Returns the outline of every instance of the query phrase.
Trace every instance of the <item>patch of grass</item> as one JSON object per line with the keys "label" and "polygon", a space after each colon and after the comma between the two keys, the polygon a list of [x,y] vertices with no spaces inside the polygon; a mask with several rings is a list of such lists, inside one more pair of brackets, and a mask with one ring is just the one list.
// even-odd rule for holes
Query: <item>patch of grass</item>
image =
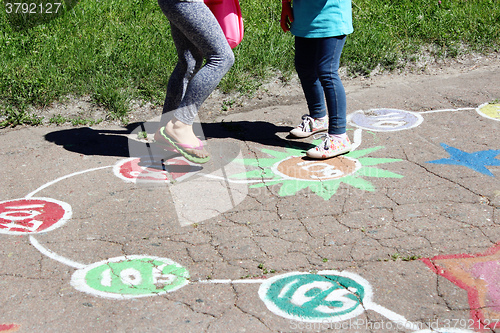
{"label": "patch of grass", "polygon": [[102,122],[102,119],[95,120],[91,119],[86,119],[81,117],[77,117],[79,118],[72,119],[68,121],[73,125],[71,126],[92,126],[96,124],[98,124]]}
{"label": "patch of grass", "polygon": [[[68,95],[81,96],[90,95],[95,102],[105,106],[109,112],[109,118],[126,121],[131,99],[141,99],[157,104],[163,103],[168,78],[176,63],[176,51],[170,33],[168,22],[155,1],[143,0],[111,0],[107,1],[65,0],[62,10],[57,16],[14,16],[6,14],[5,1],[0,2],[0,84],[0,113],[12,113],[10,125],[20,120],[27,124],[38,122],[21,111],[30,106],[45,106]],[[455,57],[466,52],[498,52],[500,48],[500,0],[421,0],[353,0],[353,12],[355,32],[348,37],[341,60],[350,75],[367,75],[378,66],[383,70],[392,70],[417,60],[423,49],[435,57]],[[245,39],[234,51],[237,60],[218,88],[224,92],[238,92],[250,96],[269,76],[282,75],[285,82],[294,72],[294,49],[293,36],[282,32],[279,26],[281,5],[279,1],[246,0],[241,2],[245,25]],[[27,2],[48,3],[48,0],[30,0]]]}
{"label": "patch of grass", "polygon": [[396,253],[392,255],[391,254],[390,259],[386,259],[383,261],[388,261],[390,260],[395,261],[399,260],[404,261],[411,261],[418,260],[422,257],[418,255],[412,255],[404,256],[398,253]]}
{"label": "patch of grass", "polygon": [[36,126],[41,125],[43,121],[43,117],[39,117],[35,115],[31,114],[23,108],[18,108],[7,107],[2,113],[6,118],[0,122],[0,128],[10,127],[14,127],[20,125],[29,125]]}
{"label": "patch of grass", "polygon": [[394,69],[414,60],[422,49],[428,49],[431,55],[439,58],[446,57],[455,57],[464,52],[498,52],[500,42],[500,2],[495,0],[477,0],[473,1],[461,0],[423,0],[418,2],[410,0],[353,0],[354,34],[347,39],[342,61],[349,69],[352,74],[368,74],[378,65],[385,69]]}
{"label": "patch of grass", "polygon": [[127,115],[129,111],[129,101],[128,94],[120,92],[120,88],[112,84],[98,83],[95,87],[95,91],[92,95],[92,99],[98,104],[105,107],[109,111],[109,115],[111,119],[125,120]]}
{"label": "patch of grass", "polygon": [[67,123],[71,123],[72,126],[92,126],[100,123],[104,120],[100,119],[95,120],[93,119],[87,119],[80,117],[72,119],[67,118],[59,114],[52,116],[49,120],[49,124],[62,125]]}
{"label": "patch of grass", "polygon": [[268,269],[263,265],[265,264],[260,263],[258,266],[259,269],[262,270],[262,274],[265,274],[263,275],[270,273],[272,274],[276,272],[274,269]]}
{"label": "patch of grass", "polygon": [[69,120],[60,114],[52,116],[49,120],[49,123],[52,124],[58,125],[62,125],[68,121]]}
{"label": "patch of grass", "polygon": [[229,100],[223,101],[221,107],[221,111],[227,111],[231,109],[236,102],[236,100],[235,99],[231,99]]}

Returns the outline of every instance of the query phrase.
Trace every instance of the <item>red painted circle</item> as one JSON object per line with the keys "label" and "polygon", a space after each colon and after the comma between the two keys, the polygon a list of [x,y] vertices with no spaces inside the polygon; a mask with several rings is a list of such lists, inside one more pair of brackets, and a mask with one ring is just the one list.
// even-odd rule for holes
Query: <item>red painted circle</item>
{"label": "red painted circle", "polygon": [[0,202],[0,233],[15,234],[26,234],[38,233],[51,230],[64,223],[68,220],[71,214],[71,209],[69,205],[55,200],[44,198],[32,198],[30,199],[19,199]]}
{"label": "red painted circle", "polygon": [[0,324],[0,332],[4,332],[5,333],[10,332],[14,332],[18,330],[21,326],[17,324]]}
{"label": "red painted circle", "polygon": [[[141,158],[131,158],[133,159],[128,159],[119,164],[117,170],[118,176],[128,181],[134,182],[138,181],[155,182],[169,182],[169,177],[174,180],[185,175],[191,170],[188,167],[192,166],[188,162],[183,159],[178,158],[166,160],[163,166],[154,167],[148,166],[143,166],[139,165]],[[175,168],[175,166],[184,166],[187,168]]]}

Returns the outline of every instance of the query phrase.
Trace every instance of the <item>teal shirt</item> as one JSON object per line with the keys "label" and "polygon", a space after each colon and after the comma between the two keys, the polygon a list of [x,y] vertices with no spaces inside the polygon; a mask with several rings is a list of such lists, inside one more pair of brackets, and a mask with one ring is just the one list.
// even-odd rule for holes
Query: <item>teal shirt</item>
{"label": "teal shirt", "polygon": [[293,7],[294,21],[291,27],[291,32],[294,36],[309,38],[321,38],[345,35],[353,33],[351,0],[293,0]]}

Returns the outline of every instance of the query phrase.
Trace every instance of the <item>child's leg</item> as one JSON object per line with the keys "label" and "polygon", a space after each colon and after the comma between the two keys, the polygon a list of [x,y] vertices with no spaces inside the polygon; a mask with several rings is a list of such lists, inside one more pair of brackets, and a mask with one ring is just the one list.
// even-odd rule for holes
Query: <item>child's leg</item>
{"label": "child's leg", "polygon": [[346,131],[346,94],[342,83],[338,73],[340,59],[345,40],[345,36],[322,38],[318,40],[317,69],[318,76],[324,91],[329,115],[329,126],[328,133],[333,135],[344,134]]}
{"label": "child's leg", "polygon": [[295,67],[302,86],[303,91],[306,99],[309,111],[309,115],[313,118],[321,118],[327,115],[324,99],[324,92],[317,74],[317,58],[318,51],[316,45],[318,39],[309,38],[295,37]]}
{"label": "child's leg", "polygon": [[328,133],[320,144],[314,148],[309,149],[306,154],[309,158],[322,159],[334,157],[349,152],[352,146],[346,132],[346,94],[338,73],[340,58],[343,46],[345,42],[345,35],[338,37],[334,37],[317,39],[318,52],[317,55],[317,71],[319,80],[323,88],[328,109],[329,119]]}
{"label": "child's leg", "polygon": [[167,117],[171,118],[172,114],[166,115],[171,111],[177,110],[185,94],[188,84],[191,79],[200,69],[203,63],[203,55],[175,25],[171,25],[171,34],[177,50],[178,58],[178,62],[169,79],[167,87],[167,91],[163,109],[163,115],[161,125],[163,126],[170,120]]}
{"label": "child's leg", "polygon": [[[208,7],[202,2],[183,2],[176,0],[158,0],[159,5],[173,27],[173,35],[180,58],[179,71],[189,71],[183,75],[176,74],[182,79],[177,79],[175,83],[180,84],[179,80],[183,80],[182,85],[187,84],[182,90],[184,93],[174,112],[175,118],[188,125],[192,124],[200,106],[215,88],[234,62],[234,55],[227,42],[220,26]],[[205,64],[199,71],[199,64],[189,67],[185,66],[193,59],[198,63],[200,55],[207,60]],[[172,106],[178,103],[174,99]],[[169,106],[167,111],[173,107]],[[179,98],[178,93],[175,99]]]}
{"label": "child's leg", "polygon": [[[192,125],[201,105],[215,88],[234,62],[234,55],[228,43],[220,26],[210,10],[203,2],[187,2],[176,0],[158,0],[158,4],[169,21],[172,28],[172,35],[178,52],[179,60],[169,82],[160,129],[155,134],[155,140],[159,143],[164,144],[168,147],[173,148],[191,161],[198,163],[204,163],[208,161],[209,155],[193,131]],[[207,59],[205,65],[201,67],[203,59]]]}
{"label": "child's leg", "polygon": [[309,111],[309,115],[304,115],[300,124],[289,132],[294,137],[304,138],[319,132],[327,130],[328,122],[323,89],[316,72],[317,64],[316,60],[317,56],[317,51],[315,39],[295,37],[295,65],[302,87]]}

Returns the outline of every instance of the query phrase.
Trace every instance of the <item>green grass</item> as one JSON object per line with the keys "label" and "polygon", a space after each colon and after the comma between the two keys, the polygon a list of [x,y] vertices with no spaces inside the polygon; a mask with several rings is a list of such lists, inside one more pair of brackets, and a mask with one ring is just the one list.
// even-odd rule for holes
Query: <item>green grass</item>
{"label": "green grass", "polygon": [[394,69],[402,66],[409,61],[413,61],[423,49],[429,49],[432,56],[439,58],[446,57],[455,57],[465,52],[478,52],[486,53],[499,51],[500,37],[500,0],[427,0],[423,1],[405,0],[356,0],[353,5],[355,32],[347,41],[343,59],[352,73],[367,74],[379,64],[385,69]]}
{"label": "green grass", "polygon": [[[162,104],[168,78],[175,65],[176,53],[169,31],[168,23],[155,1],[145,0],[65,0],[64,8],[56,15],[31,15],[26,22],[21,15],[7,15],[0,2],[0,114],[7,118],[0,125],[35,124],[41,123],[25,111],[31,106],[45,106],[67,95],[91,96],[94,102],[106,107],[110,118],[126,121],[130,99],[143,99],[158,104]],[[415,60],[424,49],[430,50],[432,57],[454,57],[467,52],[498,52],[500,43],[500,1],[496,0],[422,0],[355,0],[353,6],[355,31],[347,40],[341,63],[346,67],[349,75],[368,75],[378,64],[382,69],[393,70]],[[223,91],[250,94],[269,76],[282,75],[286,81],[293,73],[293,36],[282,33],[279,27],[280,1],[240,0],[245,21],[245,39],[235,50],[236,63],[218,87]],[[30,2],[47,3],[47,0],[31,0]]]}

